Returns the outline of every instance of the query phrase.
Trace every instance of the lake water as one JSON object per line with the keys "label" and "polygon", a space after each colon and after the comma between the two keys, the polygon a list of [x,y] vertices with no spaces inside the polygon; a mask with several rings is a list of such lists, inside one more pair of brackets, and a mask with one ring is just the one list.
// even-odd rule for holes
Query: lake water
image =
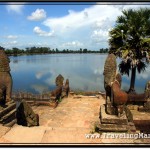
{"label": "lake water", "polygon": [[[65,79],[66,80],[68,78],[70,82],[70,87],[72,90],[85,91],[104,91],[104,84],[103,71],[105,60],[107,56],[105,53],[105,55],[99,54],[50,54],[46,55],[32,55],[16,56],[18,57],[11,56],[10,59],[11,63],[10,61],[11,72],[13,80],[13,91],[22,91],[36,93],[40,93],[55,89],[55,79],[60,73]],[[146,71],[144,73],[138,74],[137,72],[135,88],[138,93],[142,93],[144,90],[146,82],[150,79],[149,72],[150,74],[150,67],[147,67]],[[130,77],[129,77],[125,75],[123,77],[122,89],[124,90],[128,90],[129,89]],[[119,60],[116,61],[119,62]]]}

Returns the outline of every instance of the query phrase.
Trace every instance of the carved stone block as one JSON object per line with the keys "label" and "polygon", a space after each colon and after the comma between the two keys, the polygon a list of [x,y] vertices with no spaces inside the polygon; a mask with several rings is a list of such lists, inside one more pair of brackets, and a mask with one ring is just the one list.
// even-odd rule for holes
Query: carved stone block
{"label": "carved stone block", "polygon": [[111,124],[126,125],[128,122],[128,120],[124,111],[124,114],[120,117],[119,117],[115,115],[110,115],[105,112],[105,105],[102,105],[100,108],[100,117],[101,123],[107,124]]}
{"label": "carved stone block", "polygon": [[27,127],[35,126],[39,126],[39,118],[38,114],[35,114],[32,109],[31,107],[26,101],[22,100],[19,105],[16,112],[17,124],[24,126],[29,126]]}
{"label": "carved stone block", "polygon": [[56,86],[63,86],[64,77],[60,74],[56,77],[55,84],[56,82]]}
{"label": "carved stone block", "polygon": [[62,89],[62,97],[68,97],[70,89],[69,84],[69,79],[66,79],[66,82]]}
{"label": "carved stone block", "polygon": [[135,132],[136,130],[135,126],[133,122],[130,122],[131,120],[130,121],[128,117],[126,116],[128,116],[125,111],[124,114],[120,117],[119,117],[115,115],[110,115],[106,113],[105,109],[105,105],[102,105],[100,108],[100,124],[96,127],[98,127],[99,131],[104,131],[109,132],[107,131],[114,132]]}

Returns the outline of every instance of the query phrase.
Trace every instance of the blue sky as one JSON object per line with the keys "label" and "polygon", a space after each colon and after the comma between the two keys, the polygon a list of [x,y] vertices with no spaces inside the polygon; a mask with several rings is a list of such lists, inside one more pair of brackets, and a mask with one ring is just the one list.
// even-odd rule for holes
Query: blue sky
{"label": "blue sky", "polygon": [[59,50],[68,49],[77,50],[81,48],[85,48],[93,50],[98,50],[101,48],[108,48],[108,42],[109,36],[108,32],[114,27],[117,16],[122,15],[121,11],[124,9],[130,9],[128,8],[138,9],[142,7],[150,7],[150,5],[143,3],[138,4],[136,3],[123,3],[118,5],[114,4],[102,3],[95,4],[93,3],[86,5],[83,2],[78,5],[72,5],[70,2],[67,6],[64,2],[63,5],[52,5],[52,3],[45,2],[47,4],[44,3],[36,5],[35,3],[5,3],[5,5],[0,5],[0,18],[1,22],[0,25],[1,31],[0,38],[1,36],[0,45],[7,49],[14,47],[23,48],[34,46],[40,47],[43,46],[50,47],[51,49],[56,48],[61,49]]}

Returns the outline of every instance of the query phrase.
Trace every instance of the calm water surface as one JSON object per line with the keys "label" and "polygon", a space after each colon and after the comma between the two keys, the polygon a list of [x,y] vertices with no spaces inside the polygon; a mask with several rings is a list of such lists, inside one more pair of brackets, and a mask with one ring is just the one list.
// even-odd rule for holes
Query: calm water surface
{"label": "calm water surface", "polygon": [[[72,90],[89,91],[104,91],[103,79],[103,71],[105,60],[107,56],[108,55],[94,54],[51,54],[49,55],[40,55],[18,56],[16,57],[12,56],[10,57],[11,63],[10,61],[11,72],[13,80],[13,91],[22,91],[36,93],[40,93],[55,89],[55,78],[60,74],[62,74],[66,80],[68,78],[70,82],[70,86]],[[135,88],[137,92],[142,93],[144,90],[146,82],[150,79],[149,72],[150,74],[150,67],[148,66],[145,72],[140,74],[137,73],[136,80]],[[130,77],[129,77],[125,75],[123,77],[122,89],[124,90],[128,90],[129,89]],[[119,60],[116,61],[119,63]]]}

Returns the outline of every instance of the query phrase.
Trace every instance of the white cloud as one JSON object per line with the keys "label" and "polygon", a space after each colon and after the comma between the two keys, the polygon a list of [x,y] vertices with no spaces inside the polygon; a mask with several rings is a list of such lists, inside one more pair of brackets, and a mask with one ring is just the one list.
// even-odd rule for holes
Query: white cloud
{"label": "white cloud", "polygon": [[[81,11],[68,10],[68,14],[64,16],[60,17],[55,17],[47,16],[50,14],[46,13],[44,9],[37,9],[33,12],[27,18],[28,20],[37,21],[44,19],[46,19],[41,23],[50,29],[48,31],[41,27],[42,26],[37,25],[33,28],[33,32],[39,36],[41,36],[27,42],[25,43],[30,44],[28,43],[33,42],[29,45],[39,45],[43,44],[42,38],[41,38],[41,42],[37,40],[41,37],[47,37],[43,39],[48,41],[48,46],[50,46],[54,48],[63,48],[61,49],[67,48],[74,49],[77,47],[85,48],[93,50],[98,50],[101,48],[107,48],[108,46],[108,40],[109,36],[108,33],[110,29],[114,27],[117,16],[120,16],[122,13],[122,9],[126,9],[131,8],[136,9],[140,7],[150,7],[150,5],[130,5],[116,5],[112,5],[108,4],[102,5],[105,3],[101,3],[101,5],[94,5],[90,6],[86,8]],[[23,4],[22,2],[20,5],[8,5],[7,7],[8,11],[22,12]],[[52,37],[53,36],[55,36],[55,40],[51,38],[49,41],[48,37]],[[15,39],[15,37],[11,36],[7,38],[14,39]],[[63,4],[62,7],[64,7]]]}
{"label": "white cloud", "polygon": [[[144,79],[145,80],[149,78],[150,70],[147,68],[146,67],[145,71],[139,74],[137,71],[137,75],[138,74],[136,78],[139,80],[140,79]],[[149,66],[148,65],[148,67],[149,67]]]}
{"label": "white cloud", "polygon": [[5,37],[9,39],[15,39],[19,37],[15,35],[9,35]]}
{"label": "white cloud", "polygon": [[88,17],[88,12],[85,11],[84,14],[84,18],[87,19]]}
{"label": "white cloud", "polygon": [[1,46],[5,48],[11,48],[15,46],[16,47],[18,43],[19,42],[15,40],[13,41],[12,41],[0,43]]}
{"label": "white cloud", "polygon": [[54,36],[54,31],[48,32],[41,30],[41,28],[37,26],[35,28],[34,26],[33,32],[40,36],[45,36],[46,37],[50,36]]}
{"label": "white cloud", "polygon": [[10,44],[17,44],[19,42],[15,41],[11,41],[11,42],[8,43]]}
{"label": "white cloud", "polygon": [[10,12],[12,11],[16,13],[21,14],[22,13],[22,9],[23,9],[25,3],[20,3],[10,2],[12,3],[8,3],[8,5],[6,7],[7,11]]}
{"label": "white cloud", "polygon": [[[119,9],[114,7],[110,5],[95,5],[93,6],[85,9],[79,12],[76,12],[70,9],[68,15],[62,17],[56,18],[50,18],[46,19],[43,23],[43,25],[47,26],[51,29],[49,30],[54,30],[58,37],[63,40],[62,46],[65,47],[72,46],[72,49],[76,44],[76,46],[80,45],[82,49],[84,45],[88,48],[94,47],[94,49],[99,49],[100,47],[95,48],[96,45],[92,46],[91,46],[91,42],[95,42],[95,43],[99,42],[103,41],[107,42],[108,36],[108,30],[113,26],[111,22],[115,22],[117,15],[120,15],[121,13]],[[74,39],[78,39],[82,44],[79,44],[75,43]],[[103,39],[101,40],[99,41],[99,39]],[[72,41],[74,42],[70,42],[70,40]]]}
{"label": "white cloud", "polygon": [[101,30],[94,30],[91,36],[91,39],[95,41],[96,43],[103,42],[107,42],[108,38],[108,31],[103,30],[99,29]]}
{"label": "white cloud", "polygon": [[46,18],[46,13],[44,9],[36,9],[36,11],[34,12],[32,12],[31,16],[28,16],[27,19],[33,21],[38,21],[42,20]]}
{"label": "white cloud", "polygon": [[[103,70],[99,68],[97,68],[94,70],[94,74],[97,75],[103,75]],[[103,69],[103,66],[102,67]]]}
{"label": "white cloud", "polygon": [[46,91],[48,91],[48,86],[44,85],[37,84],[33,84],[32,86],[31,84],[31,88],[38,92],[40,94],[41,94]]}
{"label": "white cloud", "polygon": [[[147,5],[93,5],[92,7],[86,8],[81,11],[68,10],[68,14],[62,17],[50,17],[46,19],[42,24],[50,28],[50,30],[54,30],[56,35],[57,35],[59,43],[61,43],[65,46],[74,46],[74,44],[70,43],[70,41],[74,41],[74,39],[76,39],[82,43],[87,46],[85,47],[90,49],[92,46],[94,50],[101,48],[108,47],[108,40],[109,36],[108,33],[110,29],[114,27],[117,16],[120,16],[122,13],[122,9],[125,9],[132,8],[136,9],[140,7],[147,7]],[[102,42],[104,43],[102,44],[98,44]],[[67,44],[63,44],[63,43],[65,43]]]}
{"label": "white cloud", "polygon": [[18,43],[18,41],[9,41],[11,42],[2,43],[7,46],[8,45],[13,45]]}
{"label": "white cloud", "polygon": [[82,43],[78,41],[73,41],[71,42],[63,43],[62,46],[65,47],[78,47],[83,46],[83,43]]}
{"label": "white cloud", "polygon": [[45,71],[40,71],[42,72],[38,72],[35,74],[36,78],[37,79],[41,79],[43,76],[44,75],[48,73]]}
{"label": "white cloud", "polygon": [[[25,45],[25,46],[34,47],[32,46],[39,47],[51,47],[51,45],[50,45],[46,42],[30,42],[26,44]],[[23,46],[24,46],[24,45],[23,45]]]}
{"label": "white cloud", "polygon": [[[108,5],[96,5],[89,8],[82,10],[84,11],[77,12],[69,10],[69,14],[63,17],[57,18],[49,18],[43,22],[43,24],[53,29],[61,29],[58,31],[63,32],[67,31],[66,30],[66,26],[68,26],[72,28],[72,30],[75,30],[80,28],[83,27],[92,25],[96,20],[103,22],[103,20],[109,17],[109,19],[114,20],[115,20],[117,15],[121,13],[120,12],[118,9]],[[89,18],[87,19],[85,19],[85,16]]]}

